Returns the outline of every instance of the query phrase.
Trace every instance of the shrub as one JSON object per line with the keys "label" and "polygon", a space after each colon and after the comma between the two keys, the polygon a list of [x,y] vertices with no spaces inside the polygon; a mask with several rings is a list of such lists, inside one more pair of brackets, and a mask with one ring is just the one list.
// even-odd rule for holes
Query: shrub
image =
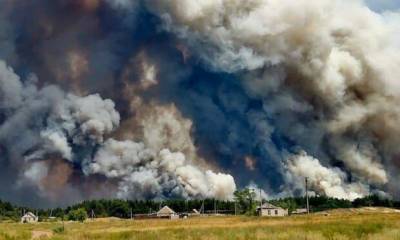
{"label": "shrub", "polygon": [[86,220],[88,216],[86,210],[83,208],[78,208],[80,209],[72,210],[68,213],[68,220],[77,221],[78,221],[82,222]]}

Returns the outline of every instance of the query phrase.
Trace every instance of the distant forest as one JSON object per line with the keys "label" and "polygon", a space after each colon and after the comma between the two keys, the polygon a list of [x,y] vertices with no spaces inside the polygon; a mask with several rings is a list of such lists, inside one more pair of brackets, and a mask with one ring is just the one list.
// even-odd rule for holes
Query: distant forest
{"label": "distant forest", "polygon": [[[190,212],[194,209],[200,211],[203,205],[204,213],[208,213],[237,214],[253,214],[255,209],[260,203],[250,198],[242,198],[239,194],[235,194],[237,201],[220,201],[211,199],[199,200],[184,200],[180,199],[160,201],[138,201],[114,199],[115,200],[95,200],[85,201],[65,208],[43,209],[35,209],[16,206],[8,202],[0,201],[0,220],[13,220],[18,221],[24,212],[30,211],[39,216],[39,219],[43,221],[53,219],[68,219],[68,214],[76,210],[85,210],[88,217],[108,217],[129,218],[133,215],[154,213],[164,206],[167,205],[178,213],[185,213]],[[311,212],[315,212],[332,209],[343,208],[375,207],[381,207],[400,208],[400,201],[396,201],[387,199],[383,199],[374,195],[351,201],[321,196],[310,197],[309,201]],[[267,201],[270,203],[283,208],[289,209],[290,212],[298,208],[305,208],[306,200],[304,197],[291,197],[287,198],[278,199]]]}

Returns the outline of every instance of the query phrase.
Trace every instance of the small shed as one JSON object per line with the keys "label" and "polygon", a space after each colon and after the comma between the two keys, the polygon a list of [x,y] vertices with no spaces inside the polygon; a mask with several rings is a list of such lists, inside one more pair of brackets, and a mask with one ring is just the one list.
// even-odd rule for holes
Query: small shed
{"label": "small shed", "polygon": [[157,213],[157,217],[162,218],[167,218],[174,219],[179,218],[179,214],[178,216],[175,211],[174,211],[170,208],[168,206],[164,206],[164,207],[160,209]]}
{"label": "small shed", "polygon": [[291,212],[293,213],[290,214],[296,215],[305,214],[309,213],[308,212],[306,208],[301,208],[297,209]]}
{"label": "small shed", "polygon": [[279,217],[287,216],[288,214],[288,210],[280,207],[275,206],[269,203],[264,203],[262,206],[257,208],[257,209],[259,216]]}
{"label": "small shed", "polygon": [[25,215],[21,217],[21,223],[29,223],[38,222],[38,217],[31,212],[26,212],[28,213],[24,214]]}

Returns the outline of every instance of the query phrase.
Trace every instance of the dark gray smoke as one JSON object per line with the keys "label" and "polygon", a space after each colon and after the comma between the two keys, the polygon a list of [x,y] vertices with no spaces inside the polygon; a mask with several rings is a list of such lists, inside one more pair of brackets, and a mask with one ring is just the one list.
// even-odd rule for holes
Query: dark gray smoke
{"label": "dark gray smoke", "polygon": [[0,129],[1,198],[37,206],[60,205],[83,199],[103,197],[142,199],[157,199],[183,197],[194,198],[215,197],[223,199],[231,198],[236,186],[259,186],[270,196],[296,195],[302,193],[302,179],[307,176],[316,194],[352,199],[374,193],[396,197],[400,155],[397,149],[400,139],[398,100],[399,54],[399,14],[395,12],[374,13],[362,1],[322,0],[262,0],[252,1],[230,0],[179,1],[149,0],[138,1],[122,0],[3,0],[0,12]]}

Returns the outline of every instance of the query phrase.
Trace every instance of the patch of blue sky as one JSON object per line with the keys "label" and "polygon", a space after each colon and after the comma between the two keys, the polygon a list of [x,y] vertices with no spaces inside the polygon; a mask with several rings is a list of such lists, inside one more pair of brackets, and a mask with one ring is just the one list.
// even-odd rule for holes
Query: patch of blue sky
{"label": "patch of blue sky", "polygon": [[366,3],[372,10],[377,12],[394,11],[400,10],[400,0],[365,0]]}

